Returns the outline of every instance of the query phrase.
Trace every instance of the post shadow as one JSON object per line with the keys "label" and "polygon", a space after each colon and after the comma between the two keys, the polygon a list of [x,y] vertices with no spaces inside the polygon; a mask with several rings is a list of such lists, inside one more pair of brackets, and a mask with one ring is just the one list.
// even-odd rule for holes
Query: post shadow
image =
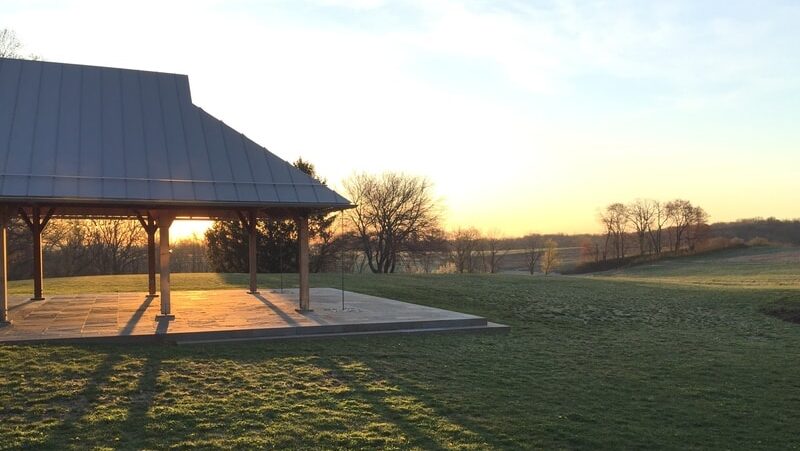
{"label": "post shadow", "polygon": [[60,423],[50,431],[41,446],[37,445],[36,448],[55,449],[64,449],[67,440],[81,435],[81,419],[95,407],[100,398],[101,392],[100,388],[104,383],[108,383],[114,366],[121,361],[120,355],[113,352],[108,352],[100,363],[92,370],[85,388],[69,404],[69,410]]}
{"label": "post shadow", "polygon": [[[369,390],[359,376],[349,369],[341,361],[325,359],[329,363],[328,369],[331,373],[339,375],[344,378],[344,383],[353,390],[352,396],[370,405],[378,415],[398,428],[410,441],[409,446],[432,450],[443,450],[447,449],[428,433],[420,427],[407,419],[407,415],[392,408],[383,398],[389,395],[378,394]],[[367,365],[369,373],[375,373],[373,369]],[[396,396],[399,392],[393,391],[390,396]]]}
{"label": "post shadow", "polygon": [[[143,365],[142,372],[135,391],[140,395],[131,397],[126,418],[120,427],[121,434],[119,446],[123,448],[139,449],[150,447],[142,445],[147,437],[145,432],[149,421],[147,414],[153,405],[157,391],[157,382],[162,363],[160,358],[156,356],[155,350],[148,350],[146,359]],[[163,442],[157,446],[166,446]]]}
{"label": "post shadow", "polygon": [[137,325],[152,302],[155,296],[148,295],[139,307],[134,313],[120,332],[120,335],[126,336],[131,334]]}
{"label": "post shadow", "polygon": [[292,326],[301,326],[298,322],[284,311],[260,294],[253,294],[252,296],[257,299],[269,308],[284,320],[288,324]]}

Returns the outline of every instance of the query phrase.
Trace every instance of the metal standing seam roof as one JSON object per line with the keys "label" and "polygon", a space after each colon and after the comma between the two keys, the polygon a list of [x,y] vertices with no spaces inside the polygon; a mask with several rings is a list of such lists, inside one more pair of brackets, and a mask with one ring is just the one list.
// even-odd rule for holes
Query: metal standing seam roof
{"label": "metal standing seam roof", "polygon": [[117,203],[199,204],[213,206],[285,206],[317,208],[348,208],[352,203],[192,103],[188,77],[184,75],[112,68],[0,58],[0,200],[8,202],[57,201]]}

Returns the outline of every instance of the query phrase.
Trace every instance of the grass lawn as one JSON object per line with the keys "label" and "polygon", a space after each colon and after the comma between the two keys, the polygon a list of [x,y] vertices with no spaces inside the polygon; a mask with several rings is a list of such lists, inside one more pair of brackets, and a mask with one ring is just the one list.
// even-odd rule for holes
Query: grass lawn
{"label": "grass lawn", "polygon": [[[0,346],[0,448],[39,447],[58,449],[114,448],[218,447],[486,449],[555,448],[710,448],[771,449],[800,447],[800,326],[762,313],[768,305],[800,303],[800,266],[786,250],[763,249],[691,259],[683,267],[643,267],[591,277],[533,277],[517,275],[348,275],[345,286],[355,291],[482,315],[513,327],[509,336],[412,336],[191,346]],[[46,292],[136,291],[147,285],[143,275],[45,280]],[[245,275],[174,275],[174,289],[200,289],[247,285]],[[311,281],[318,286],[338,286],[338,275],[315,275]],[[11,292],[29,293],[29,282],[13,282]],[[265,276],[262,283],[277,286],[277,276]]]}

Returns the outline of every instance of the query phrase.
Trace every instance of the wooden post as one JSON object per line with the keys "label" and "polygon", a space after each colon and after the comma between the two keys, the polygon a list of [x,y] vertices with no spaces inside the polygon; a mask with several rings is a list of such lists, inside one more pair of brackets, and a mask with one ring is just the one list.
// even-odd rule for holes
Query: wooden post
{"label": "wooden post", "polygon": [[156,281],[155,277],[156,267],[155,242],[155,234],[158,228],[158,225],[152,215],[148,213],[146,221],[143,216],[138,212],[136,212],[137,218],[147,234],[148,242],[147,246],[148,254],[148,296],[153,297],[157,297],[156,290]]}
{"label": "wooden post", "polygon": [[298,231],[299,250],[298,259],[299,285],[299,309],[296,310],[302,313],[312,311],[310,307],[309,270],[309,240],[308,217],[304,215],[296,218],[296,223]]}
{"label": "wooden post", "polygon": [[249,294],[258,294],[257,281],[257,230],[256,225],[257,225],[255,212],[251,210],[248,214],[247,223],[246,225],[249,233],[248,243],[249,251],[249,273],[250,277],[249,286]]}
{"label": "wooden post", "polygon": [[155,319],[174,319],[174,315],[171,314],[170,293],[170,256],[169,229],[175,217],[170,214],[161,213],[158,219],[158,226],[160,234],[160,240],[159,244],[160,250],[160,293],[161,312]]}
{"label": "wooden post", "polygon": [[43,300],[43,261],[41,237],[42,232],[40,207],[33,207],[32,215],[31,219],[32,223],[33,259],[33,271],[34,293],[32,300]]}
{"label": "wooden post", "polygon": [[42,218],[40,207],[34,206],[31,210],[31,214],[29,217],[24,209],[20,208],[19,212],[31,231],[33,246],[33,270],[34,294],[31,300],[43,300],[43,265],[41,235],[43,230],[52,216],[55,210],[51,207]]}
{"label": "wooden post", "polygon": [[11,322],[8,316],[8,301],[7,278],[7,227],[10,220],[7,207],[4,206],[0,208],[0,326],[9,325]]}
{"label": "wooden post", "polygon": [[[156,279],[155,275],[156,269],[155,233],[158,228],[154,226],[151,228],[147,229],[148,243],[148,296],[155,297],[159,295],[156,292]],[[153,222],[153,220],[149,218],[149,222]]]}

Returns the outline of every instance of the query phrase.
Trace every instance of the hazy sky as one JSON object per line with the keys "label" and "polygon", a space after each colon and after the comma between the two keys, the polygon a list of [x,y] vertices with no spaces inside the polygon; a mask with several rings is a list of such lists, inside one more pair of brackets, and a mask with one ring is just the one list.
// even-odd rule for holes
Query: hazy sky
{"label": "hazy sky", "polygon": [[401,171],[430,177],[447,208],[448,226],[470,225],[509,233],[595,231],[597,210],[606,204],[643,197],[661,199],[684,197],[706,208],[714,221],[756,216],[800,218],[800,2],[712,1],[508,1],[461,2],[428,0],[399,2],[375,0],[138,2],[1,1],[0,27],[13,28],[29,52],[40,53],[46,60],[184,73],[190,77],[194,102],[285,159],[308,158],[335,188],[353,171]]}

